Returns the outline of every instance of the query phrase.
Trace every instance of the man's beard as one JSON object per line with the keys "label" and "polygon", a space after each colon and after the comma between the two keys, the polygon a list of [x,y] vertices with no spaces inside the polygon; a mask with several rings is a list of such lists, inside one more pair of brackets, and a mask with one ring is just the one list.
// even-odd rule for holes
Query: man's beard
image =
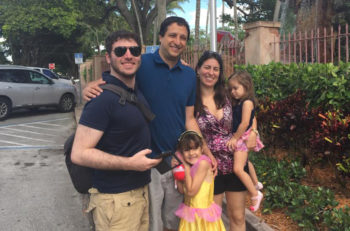
{"label": "man's beard", "polygon": [[135,70],[136,71],[130,74],[128,74],[124,72],[120,71],[120,69],[116,67],[113,63],[111,63],[111,67],[115,73],[116,72],[120,77],[130,78],[129,79],[134,77],[137,71],[137,69]]}

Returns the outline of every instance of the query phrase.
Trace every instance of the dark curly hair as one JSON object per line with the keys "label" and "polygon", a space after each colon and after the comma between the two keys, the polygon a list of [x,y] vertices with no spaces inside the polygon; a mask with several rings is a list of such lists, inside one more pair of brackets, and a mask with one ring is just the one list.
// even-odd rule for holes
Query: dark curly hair
{"label": "dark curly hair", "polygon": [[140,37],[135,33],[128,31],[122,30],[118,30],[120,31],[116,31],[109,34],[105,41],[105,45],[107,53],[110,54],[111,54],[113,44],[119,40],[123,39],[130,40],[134,40],[137,44],[137,45],[141,47]]}

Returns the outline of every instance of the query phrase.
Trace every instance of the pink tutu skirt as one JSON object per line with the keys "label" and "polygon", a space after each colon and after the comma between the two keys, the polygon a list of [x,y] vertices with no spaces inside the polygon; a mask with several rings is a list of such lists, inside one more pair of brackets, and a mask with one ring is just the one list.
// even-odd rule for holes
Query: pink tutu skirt
{"label": "pink tutu skirt", "polygon": [[186,205],[184,203],[180,204],[179,208],[176,210],[175,215],[189,222],[194,222],[196,218],[195,214],[196,215],[200,218],[201,218],[209,222],[214,222],[220,219],[221,219],[221,215],[222,211],[221,207],[216,204],[214,202],[207,208],[193,208]]}
{"label": "pink tutu skirt", "polygon": [[[252,129],[250,128],[243,134],[237,142],[237,146],[235,150],[238,151],[246,151],[247,153],[248,149],[246,145],[246,142]],[[257,152],[261,150],[264,146],[260,138],[259,134],[257,134],[256,141],[256,145],[254,149],[255,152]]]}

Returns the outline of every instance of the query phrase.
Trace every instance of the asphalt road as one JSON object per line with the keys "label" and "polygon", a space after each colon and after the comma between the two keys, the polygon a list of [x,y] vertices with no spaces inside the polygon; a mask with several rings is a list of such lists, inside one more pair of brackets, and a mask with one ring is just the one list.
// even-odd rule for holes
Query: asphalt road
{"label": "asphalt road", "polygon": [[64,161],[64,157],[62,148],[64,140],[72,133],[76,126],[74,117],[74,113],[63,113],[50,112],[44,113],[40,112],[27,115],[20,114],[0,123],[0,230],[7,231],[52,231],[85,231],[89,230],[88,220],[84,216],[82,212],[81,195],[76,192],[71,183]]}

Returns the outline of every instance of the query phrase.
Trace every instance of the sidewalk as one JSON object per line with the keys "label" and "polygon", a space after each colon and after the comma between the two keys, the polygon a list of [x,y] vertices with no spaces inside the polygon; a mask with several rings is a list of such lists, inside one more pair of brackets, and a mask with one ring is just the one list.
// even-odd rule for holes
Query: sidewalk
{"label": "sidewalk", "polygon": [[[270,227],[262,220],[259,217],[255,216],[252,212],[247,209],[246,210],[246,230],[249,231],[275,231]],[[226,204],[224,199],[223,208],[223,213],[222,218],[227,230],[229,227],[229,223],[228,219],[226,215]],[[78,123],[82,112],[83,106],[84,105],[77,105],[75,108],[75,114],[76,122]]]}

